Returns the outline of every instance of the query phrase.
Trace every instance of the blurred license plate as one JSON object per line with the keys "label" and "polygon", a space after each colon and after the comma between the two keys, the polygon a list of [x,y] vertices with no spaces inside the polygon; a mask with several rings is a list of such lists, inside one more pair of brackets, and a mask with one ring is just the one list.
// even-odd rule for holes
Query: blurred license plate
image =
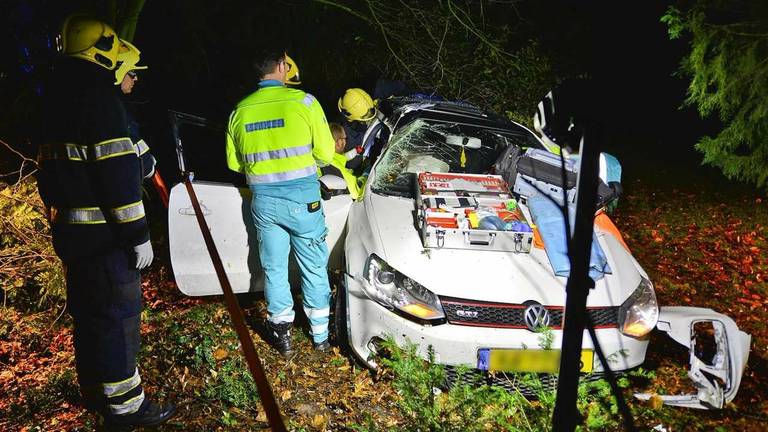
{"label": "blurred license plate", "polygon": [[[478,352],[478,369],[493,371],[518,372],[556,373],[559,369],[560,355],[560,350],[537,350],[515,349],[480,349]],[[593,358],[594,354],[592,350],[582,350],[581,357],[580,372],[591,372],[593,368]]]}

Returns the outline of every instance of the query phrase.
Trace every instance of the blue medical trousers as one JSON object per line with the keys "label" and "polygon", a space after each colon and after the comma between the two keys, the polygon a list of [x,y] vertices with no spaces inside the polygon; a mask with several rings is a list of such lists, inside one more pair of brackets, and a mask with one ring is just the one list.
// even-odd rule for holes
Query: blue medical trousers
{"label": "blue medical trousers", "polygon": [[77,374],[86,407],[96,410],[107,416],[127,415],[139,411],[146,403],[136,362],[140,344],[140,317],[142,305],[141,298],[140,276],[131,253],[123,248],[117,247],[98,255],[66,263],[67,306],[74,323],[74,343]]}
{"label": "blue medical trousers", "polygon": [[265,274],[265,294],[269,320],[274,323],[293,322],[295,316],[288,277],[288,268],[289,254],[292,249],[300,270],[304,310],[310,324],[313,340],[318,343],[327,339],[329,314],[330,290],[327,271],[328,249],[326,242],[327,229],[323,211],[319,201],[308,204],[271,196],[254,194],[251,205],[252,213],[257,233],[260,261]]}

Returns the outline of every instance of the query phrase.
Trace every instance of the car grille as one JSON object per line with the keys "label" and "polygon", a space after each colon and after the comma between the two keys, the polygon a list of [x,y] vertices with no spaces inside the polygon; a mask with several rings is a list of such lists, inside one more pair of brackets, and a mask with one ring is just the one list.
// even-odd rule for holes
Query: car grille
{"label": "car grille", "polygon": [[[518,392],[527,398],[535,399],[543,392],[556,391],[558,375],[541,373],[537,374],[529,373],[525,374],[503,373],[499,372],[491,373],[476,369],[460,370],[454,367],[445,365],[445,386],[449,388],[455,385],[467,385],[474,386],[489,385],[503,388],[510,392]],[[592,373],[580,375],[580,383],[591,382],[605,379],[605,373]],[[624,373],[613,371],[616,378],[620,377]]]}
{"label": "car grille", "polygon": [[[440,297],[441,302],[449,323],[457,325],[502,328],[527,328],[524,317],[526,305],[474,301],[448,297]],[[615,328],[618,324],[618,307],[597,307],[588,309],[588,313],[591,318],[595,328]],[[562,329],[564,314],[564,308],[557,306],[544,306],[550,316],[550,327],[554,329]]]}

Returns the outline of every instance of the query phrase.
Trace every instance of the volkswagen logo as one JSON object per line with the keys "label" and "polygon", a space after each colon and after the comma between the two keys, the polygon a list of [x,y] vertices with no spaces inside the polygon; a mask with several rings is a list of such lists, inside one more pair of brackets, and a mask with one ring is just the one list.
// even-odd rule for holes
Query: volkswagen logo
{"label": "volkswagen logo", "polygon": [[550,322],[550,315],[543,305],[535,302],[531,302],[524,311],[524,319],[527,327],[530,331],[537,332],[540,328],[549,326]]}

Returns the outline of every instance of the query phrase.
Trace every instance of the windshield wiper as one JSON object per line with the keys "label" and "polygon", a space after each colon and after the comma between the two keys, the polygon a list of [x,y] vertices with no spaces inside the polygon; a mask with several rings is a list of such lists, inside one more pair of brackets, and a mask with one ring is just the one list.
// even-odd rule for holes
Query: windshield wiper
{"label": "windshield wiper", "polygon": [[395,196],[409,198],[413,198],[413,195],[411,191],[407,191],[395,190],[383,188],[371,188],[371,191],[377,194],[389,196]]}

